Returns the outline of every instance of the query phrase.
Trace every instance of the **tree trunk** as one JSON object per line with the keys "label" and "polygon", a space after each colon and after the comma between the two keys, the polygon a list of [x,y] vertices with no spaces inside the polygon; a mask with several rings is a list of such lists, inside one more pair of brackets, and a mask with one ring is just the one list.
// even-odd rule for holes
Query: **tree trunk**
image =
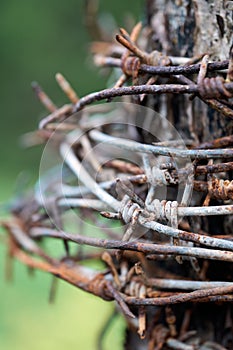
{"label": "tree trunk", "polygon": [[[211,61],[215,61],[228,59],[233,37],[232,32],[232,6],[231,1],[201,0],[147,0],[146,8],[147,24],[152,33],[148,51],[157,50],[168,56],[191,57],[208,54]],[[186,95],[167,95],[158,97],[151,97],[147,99],[147,105],[153,106],[157,112],[167,111],[167,118],[185,139],[194,139],[198,144],[218,138],[232,133],[232,121],[203,102],[198,98],[191,99]],[[180,305],[170,307],[177,321],[177,335],[184,326],[184,318],[189,319],[189,330],[196,330],[196,349],[202,349],[202,345],[207,341],[220,343],[225,349],[233,349],[233,334],[232,315],[233,309],[230,304],[215,304],[208,303],[192,304],[187,303]],[[166,314],[170,310],[166,307],[152,307],[147,309],[149,335],[142,341],[130,325],[126,333],[125,350],[139,350],[170,349],[169,345],[162,345],[162,340],[168,336],[168,324],[166,320]],[[190,221],[190,226],[194,233],[198,228],[213,234],[226,234],[232,233],[232,222],[227,217],[223,218],[213,217],[207,221],[198,217],[194,221]],[[159,267],[170,273],[175,272],[182,276],[197,279],[201,277],[193,274],[193,270],[188,263],[179,264],[174,263],[151,263],[149,269],[157,275]],[[210,262],[206,268],[206,277],[211,280],[227,280],[232,276],[233,268],[227,263],[219,263]],[[203,349],[216,349],[210,344]],[[200,205],[198,197],[194,205]],[[200,261],[201,269],[205,268]],[[153,120],[150,126],[153,130]],[[217,203],[212,200],[212,204]]]}

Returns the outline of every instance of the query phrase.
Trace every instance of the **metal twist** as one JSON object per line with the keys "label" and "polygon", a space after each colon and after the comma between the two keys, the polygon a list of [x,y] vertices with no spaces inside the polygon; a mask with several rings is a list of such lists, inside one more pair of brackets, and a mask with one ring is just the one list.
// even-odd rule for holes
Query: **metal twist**
{"label": "metal twist", "polygon": [[176,201],[169,201],[163,200],[161,201],[157,199],[154,199],[151,204],[147,205],[147,210],[151,213],[153,213],[154,220],[157,221],[168,221],[171,225],[172,227],[176,228],[178,224],[178,202]]}
{"label": "metal twist", "polygon": [[127,56],[129,57],[125,57],[125,59],[122,59],[122,70],[126,76],[131,76],[134,78],[136,78],[138,75],[141,63],[139,58],[134,56]]}
{"label": "metal twist", "polygon": [[210,181],[208,181],[208,191],[210,194],[210,195],[212,198],[224,200],[233,199],[233,181],[226,180],[222,179],[214,178]]}
{"label": "metal twist", "polygon": [[216,77],[209,78],[207,77],[200,81],[198,85],[199,89],[199,94],[200,94],[202,98],[206,99],[221,98],[228,98],[232,97],[232,94],[226,89],[224,85],[225,81],[222,77],[218,76]]}
{"label": "metal twist", "polygon": [[164,55],[160,52],[155,50],[153,51],[147,55],[147,64],[154,66],[169,66],[171,63],[171,59],[167,56]]}
{"label": "metal twist", "polygon": [[121,203],[120,212],[121,215],[124,222],[126,223],[130,223],[132,219],[132,217],[136,216],[137,218],[139,211],[140,213],[142,209],[141,208],[138,204],[133,202],[129,197],[130,196],[125,195]]}
{"label": "metal twist", "polygon": [[145,284],[141,283],[143,282],[139,282],[137,281],[133,280],[126,286],[125,291],[125,293],[131,296],[137,297],[140,298],[145,298],[147,295],[147,290]]}

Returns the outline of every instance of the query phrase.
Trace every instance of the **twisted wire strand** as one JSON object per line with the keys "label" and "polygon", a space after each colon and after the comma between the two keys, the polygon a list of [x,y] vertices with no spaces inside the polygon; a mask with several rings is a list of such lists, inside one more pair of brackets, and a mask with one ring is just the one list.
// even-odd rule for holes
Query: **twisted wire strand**
{"label": "twisted wire strand", "polygon": [[225,149],[207,149],[209,150],[203,149],[199,150],[191,149],[193,150],[187,149],[180,149],[167,147],[157,146],[146,144],[141,143],[127,139],[125,139],[118,137],[111,136],[105,133],[103,133],[97,130],[91,130],[89,133],[90,138],[95,141],[113,145],[123,149],[128,150],[134,152],[144,153],[158,155],[178,157],[185,158],[207,159],[216,158],[233,158],[233,149],[229,148]]}
{"label": "twisted wire strand", "polygon": [[198,84],[199,91],[200,96],[205,99],[210,99],[217,98],[215,99],[224,98],[231,98],[232,94],[226,89],[224,85],[225,81],[224,78],[217,76],[218,77],[213,77],[209,78],[207,77],[200,81],[199,86]]}
{"label": "twisted wire strand", "polygon": [[232,181],[221,179],[216,178],[212,178],[209,182],[208,180],[208,192],[209,192],[211,197],[217,199],[226,200],[231,199],[232,201],[233,197],[233,179]]}

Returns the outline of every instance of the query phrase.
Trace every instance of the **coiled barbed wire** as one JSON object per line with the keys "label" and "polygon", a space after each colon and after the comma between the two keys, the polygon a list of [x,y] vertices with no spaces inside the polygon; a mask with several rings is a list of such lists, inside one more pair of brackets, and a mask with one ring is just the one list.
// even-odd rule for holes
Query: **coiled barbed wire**
{"label": "coiled barbed wire", "polygon": [[[167,145],[146,144],[135,139],[110,135],[104,129],[103,124],[109,122],[109,115],[101,116],[101,123],[94,124],[99,112],[97,107],[91,112],[84,110],[84,118],[75,118],[75,113],[94,102],[118,96],[142,94],[193,94],[224,116],[233,117],[231,102],[233,88],[231,76],[232,60],[221,62],[209,62],[208,56],[202,57],[201,64],[174,66],[172,62],[188,62],[187,58],[166,57],[157,51],[147,53],[140,49],[135,42],[140,31],[140,25],[130,35],[122,29],[116,39],[125,47],[120,58],[110,57],[101,57],[101,64],[105,66],[111,65],[121,68],[123,75],[113,88],[88,95],[80,99],[69,83],[61,74],[57,74],[56,79],[71,103],[58,108],[39,86],[34,83],[34,90],[50,114],[40,122],[39,127],[42,136],[47,139],[52,135],[48,131],[57,129],[61,132],[69,132],[64,136],[56,139],[63,160],[75,175],[75,181],[83,184],[76,186],[66,183],[62,186],[54,186],[53,176],[48,176],[44,192],[45,204],[37,192],[31,199],[22,203],[13,212],[12,221],[2,223],[8,234],[9,257],[18,259],[28,266],[49,272],[80,288],[109,301],[115,299],[126,318],[137,318],[138,332],[141,338],[145,338],[147,306],[165,306],[181,303],[232,303],[233,286],[227,274],[220,277],[225,280],[217,281],[206,275],[207,265],[213,260],[218,265],[233,262],[233,249],[232,234],[214,235],[205,223],[195,232],[196,227],[188,217],[201,217],[207,220],[207,216],[228,215],[233,214],[232,195],[233,186],[231,178],[233,152],[230,139],[220,138],[209,146],[190,143],[188,148],[182,148],[173,140]],[[122,221],[121,235],[115,236],[111,229],[104,231],[104,238],[91,237],[80,234],[69,233],[55,218],[58,212],[60,216],[79,208],[82,218],[88,217],[95,222],[97,211],[109,219]],[[83,163],[85,149],[87,154],[98,144],[115,146],[124,151],[132,151],[142,155],[142,164],[138,165],[139,174],[132,177],[129,170],[133,166],[128,158],[126,166],[109,162],[108,167],[111,171],[112,180],[106,181],[93,176],[93,169],[99,169],[103,176],[106,168],[89,156]],[[204,260],[196,269],[191,265],[193,280],[190,276],[185,280],[163,268],[161,278],[147,278],[147,263],[154,256],[164,262],[179,257],[188,262]],[[108,269],[102,273],[97,272],[90,268],[85,269],[79,266],[80,252],[72,255],[68,247],[68,242],[109,250],[109,256],[89,252],[81,254],[83,260],[102,258]],[[168,338],[169,334],[176,338],[175,329],[176,317],[166,308],[167,328],[161,344],[166,344],[171,347],[190,350],[189,346],[178,339]],[[48,256],[44,247],[40,247],[39,241],[44,239],[60,239],[66,242],[65,256],[58,258]],[[157,198],[157,189],[166,185],[170,191],[169,196],[174,197],[172,191],[182,184],[184,193],[180,201],[172,199],[166,200]],[[172,165],[172,157],[185,158],[190,157],[192,161],[189,169],[185,168],[177,169]],[[149,165],[148,155],[169,157],[168,163],[159,167]],[[183,77],[178,84],[172,84],[174,77],[182,74],[191,75],[198,72],[197,82]],[[208,196],[220,202],[204,206],[205,202],[197,189],[198,185]],[[170,77],[172,81],[162,84],[152,77],[156,75]],[[116,184],[121,183],[122,196],[119,200],[116,194]],[[140,78],[145,74],[149,75],[146,84],[140,86]],[[82,136],[73,145],[74,133],[70,134],[71,129]],[[219,71],[227,68],[229,63],[229,71],[225,80]],[[129,77],[136,85],[121,87]],[[189,177],[194,179],[194,196],[192,197]],[[157,235],[171,238],[157,242],[153,237]],[[211,177],[214,172],[226,172],[220,177]],[[136,264],[141,263],[141,273],[136,273]],[[134,187],[124,185],[124,179],[128,180]],[[118,239],[109,239],[110,233]],[[110,251],[122,251],[117,255]],[[160,268],[156,264],[155,275]],[[135,314],[130,310],[131,306],[135,309]],[[214,164],[209,164],[207,160],[212,160]],[[71,122],[68,117],[74,117]]]}

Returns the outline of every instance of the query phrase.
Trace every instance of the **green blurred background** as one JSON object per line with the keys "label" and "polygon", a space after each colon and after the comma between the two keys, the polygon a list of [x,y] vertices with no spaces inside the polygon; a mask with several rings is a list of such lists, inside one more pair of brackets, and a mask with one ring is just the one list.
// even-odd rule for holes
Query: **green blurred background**
{"label": "green blurred background", "polygon": [[[31,184],[37,179],[42,148],[22,149],[19,144],[20,135],[37,128],[38,122],[46,113],[31,91],[30,83],[36,79],[59,106],[67,101],[56,84],[54,76],[59,71],[68,78],[80,96],[104,87],[105,80],[91,64],[91,60],[88,54],[88,43],[90,38],[85,28],[83,19],[84,1],[80,0],[63,1],[59,0],[0,0],[0,64],[1,68],[0,95],[1,106],[0,149],[0,206],[16,195],[23,189],[23,184],[29,176]],[[62,282],[59,283],[58,293],[55,305],[48,304],[48,293],[52,277],[36,271],[34,278],[29,276],[25,267],[17,263],[14,264],[14,280],[10,283],[4,282],[4,271],[6,251],[4,244],[0,243],[0,349],[9,350],[34,350],[95,349],[98,332],[112,311],[113,305],[86,294]],[[124,26],[125,16],[130,13],[138,20],[143,10],[143,0],[115,1],[100,0],[100,8],[99,12],[102,17],[102,22],[111,23],[111,18],[105,14],[112,13],[117,26]],[[118,317],[106,338],[105,348],[120,349],[122,344],[124,324]]]}

